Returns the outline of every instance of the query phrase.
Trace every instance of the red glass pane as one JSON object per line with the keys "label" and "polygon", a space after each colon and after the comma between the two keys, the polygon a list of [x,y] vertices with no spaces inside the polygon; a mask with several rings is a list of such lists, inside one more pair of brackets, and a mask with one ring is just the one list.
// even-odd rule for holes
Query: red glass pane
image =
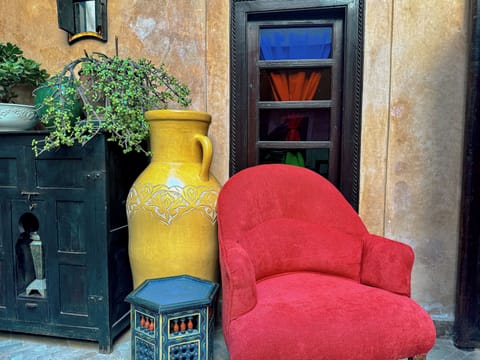
{"label": "red glass pane", "polygon": [[331,68],[323,68],[319,69],[286,69],[282,70],[272,69],[264,69],[260,71],[260,101],[297,101],[320,100],[327,100],[331,99]]}

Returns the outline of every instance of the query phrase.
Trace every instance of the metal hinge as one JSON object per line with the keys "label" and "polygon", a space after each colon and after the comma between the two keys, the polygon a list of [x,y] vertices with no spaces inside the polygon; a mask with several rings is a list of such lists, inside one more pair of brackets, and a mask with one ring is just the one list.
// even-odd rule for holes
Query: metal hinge
{"label": "metal hinge", "polygon": [[21,193],[22,196],[27,196],[27,200],[29,204],[29,210],[32,211],[36,206],[37,208],[37,203],[35,203],[32,201],[32,197],[40,195],[40,193],[38,192],[33,192],[22,190]]}
{"label": "metal hinge", "polygon": [[103,296],[95,295],[89,295],[88,298],[88,300],[94,302],[94,303],[101,302],[102,302],[104,298]]}
{"label": "metal hinge", "polygon": [[95,171],[86,175],[87,180],[92,180],[94,181],[100,179],[102,175],[100,171]]}

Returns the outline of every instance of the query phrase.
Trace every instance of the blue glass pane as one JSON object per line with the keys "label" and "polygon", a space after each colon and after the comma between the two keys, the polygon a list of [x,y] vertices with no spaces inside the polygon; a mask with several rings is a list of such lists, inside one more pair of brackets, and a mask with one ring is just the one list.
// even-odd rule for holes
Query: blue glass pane
{"label": "blue glass pane", "polygon": [[332,27],[293,27],[291,28],[268,28],[260,29],[260,60],[306,60],[325,59],[331,57],[332,41]]}

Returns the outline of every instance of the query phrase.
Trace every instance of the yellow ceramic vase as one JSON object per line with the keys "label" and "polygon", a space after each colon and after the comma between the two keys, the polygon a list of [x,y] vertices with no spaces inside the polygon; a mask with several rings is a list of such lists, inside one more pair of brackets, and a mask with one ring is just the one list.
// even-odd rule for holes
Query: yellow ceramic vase
{"label": "yellow ceramic vase", "polygon": [[146,112],[145,117],[150,127],[151,163],[139,176],[130,190],[127,201],[127,212],[129,232],[129,255],[135,288],[146,279],[184,274],[188,274],[212,281],[218,281],[218,254],[216,212],[216,202],[220,187],[218,182],[209,172],[212,159],[212,144],[207,135],[211,117],[208,113],[183,110],[155,110]]}

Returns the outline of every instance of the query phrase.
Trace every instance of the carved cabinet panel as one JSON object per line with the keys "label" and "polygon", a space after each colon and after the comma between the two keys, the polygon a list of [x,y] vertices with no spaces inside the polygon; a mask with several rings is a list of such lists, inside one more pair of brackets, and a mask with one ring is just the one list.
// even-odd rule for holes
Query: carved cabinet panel
{"label": "carved cabinet panel", "polygon": [[133,289],[128,256],[128,233],[125,208],[125,201],[131,184],[147,164],[147,158],[140,154],[124,154],[116,145],[106,141],[104,135],[98,135],[84,147],[62,148],[58,151],[45,153],[36,159],[31,149],[31,139],[45,135],[37,132],[0,133],[0,330],[14,331],[98,341],[101,352],[110,352],[113,338],[129,325],[129,306],[124,301],[125,296]]}

